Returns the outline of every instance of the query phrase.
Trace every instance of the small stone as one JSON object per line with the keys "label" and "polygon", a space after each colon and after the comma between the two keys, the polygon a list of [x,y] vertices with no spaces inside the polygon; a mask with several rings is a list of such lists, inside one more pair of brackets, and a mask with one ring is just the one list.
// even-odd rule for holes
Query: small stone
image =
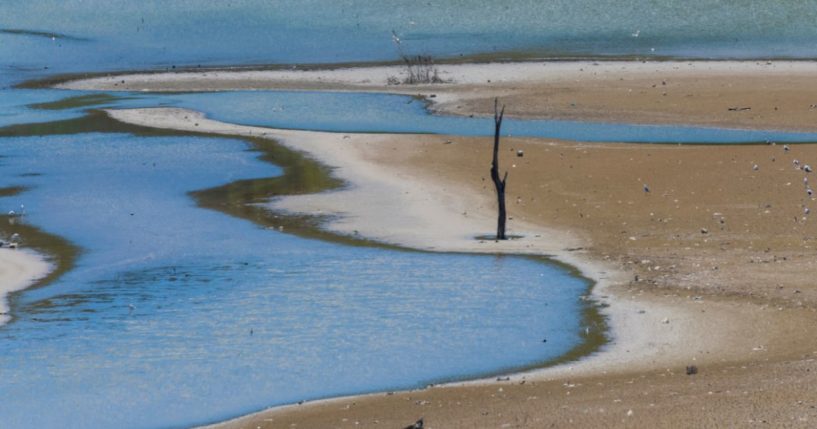
{"label": "small stone", "polygon": [[424,419],[422,418],[421,418],[414,423],[404,428],[406,429],[423,429],[424,427]]}

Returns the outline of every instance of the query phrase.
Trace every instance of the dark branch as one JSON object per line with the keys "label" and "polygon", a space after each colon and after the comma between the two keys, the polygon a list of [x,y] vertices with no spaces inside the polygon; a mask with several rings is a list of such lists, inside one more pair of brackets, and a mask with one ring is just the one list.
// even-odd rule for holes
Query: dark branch
{"label": "dark branch", "polygon": [[505,229],[506,223],[505,186],[509,172],[507,170],[501,180],[499,177],[498,154],[500,142],[501,127],[504,115],[505,106],[503,105],[500,111],[498,101],[495,97],[494,115],[495,127],[492,164],[491,167],[491,177],[496,189],[498,201],[498,211],[497,240],[502,240],[506,239]]}

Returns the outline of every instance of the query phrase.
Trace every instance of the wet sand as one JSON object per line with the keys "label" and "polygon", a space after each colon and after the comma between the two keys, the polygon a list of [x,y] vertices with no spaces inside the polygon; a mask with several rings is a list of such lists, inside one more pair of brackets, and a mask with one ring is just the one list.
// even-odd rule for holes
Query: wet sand
{"label": "wet sand", "polygon": [[[804,163],[817,161],[817,146],[798,145],[785,152],[782,145],[702,146],[591,144],[535,139],[504,139],[503,164],[509,171],[510,230],[525,236],[522,240],[498,243],[473,240],[472,236],[493,230],[493,192],[488,177],[490,139],[441,136],[328,134],[243,127],[206,120],[192,112],[175,109],[146,109],[112,112],[115,119],[157,127],[269,137],[337,168],[336,174],[352,184],[345,191],[280,199],[271,203],[278,209],[342,215],[327,228],[429,250],[501,251],[551,254],[601,282],[592,293],[606,308],[614,339],[608,349],[580,361],[512,376],[508,381],[484,380],[391,394],[382,393],[281,407],[225,423],[223,427],[403,427],[424,416],[428,427],[533,427],[554,426],[667,427],[748,426],[765,422],[773,426],[810,427],[816,418],[817,288],[813,283],[815,226],[802,207],[813,204],[802,181],[807,174],[792,165],[795,158]],[[686,375],[686,366],[695,365],[698,374]]]}

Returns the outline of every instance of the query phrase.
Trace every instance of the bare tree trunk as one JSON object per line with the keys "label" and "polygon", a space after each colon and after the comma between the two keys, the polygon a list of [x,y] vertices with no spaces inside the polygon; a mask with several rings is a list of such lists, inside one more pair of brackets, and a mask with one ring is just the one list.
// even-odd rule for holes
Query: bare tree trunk
{"label": "bare tree trunk", "polygon": [[500,131],[504,113],[505,106],[503,105],[501,112],[498,108],[498,99],[495,99],[495,113],[494,117],[495,123],[495,130],[493,150],[493,158],[491,170],[491,177],[495,185],[498,201],[498,219],[496,240],[506,240],[506,221],[505,188],[508,174],[507,170],[501,180],[499,176],[498,159],[498,154],[500,139]]}

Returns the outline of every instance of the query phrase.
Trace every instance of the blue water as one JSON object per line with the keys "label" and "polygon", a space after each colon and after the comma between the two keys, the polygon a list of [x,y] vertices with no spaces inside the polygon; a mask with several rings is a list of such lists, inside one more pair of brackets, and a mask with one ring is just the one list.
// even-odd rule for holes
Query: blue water
{"label": "blue water", "polygon": [[[278,175],[278,168],[258,161],[242,142],[224,139],[178,138],[142,138],[112,134],[87,134],[82,136],[2,139],[0,180],[34,188],[21,196],[0,199],[0,208],[26,204],[29,222],[66,237],[85,249],[75,268],[53,285],[22,294],[16,306],[17,321],[0,329],[0,418],[3,427],[168,427],[219,420],[275,404],[340,394],[411,387],[439,380],[471,376],[556,358],[580,341],[579,298],[588,285],[560,268],[526,258],[415,253],[350,247],[296,238],[194,206],[185,192],[240,179]],[[19,176],[33,171],[43,176]]]}

